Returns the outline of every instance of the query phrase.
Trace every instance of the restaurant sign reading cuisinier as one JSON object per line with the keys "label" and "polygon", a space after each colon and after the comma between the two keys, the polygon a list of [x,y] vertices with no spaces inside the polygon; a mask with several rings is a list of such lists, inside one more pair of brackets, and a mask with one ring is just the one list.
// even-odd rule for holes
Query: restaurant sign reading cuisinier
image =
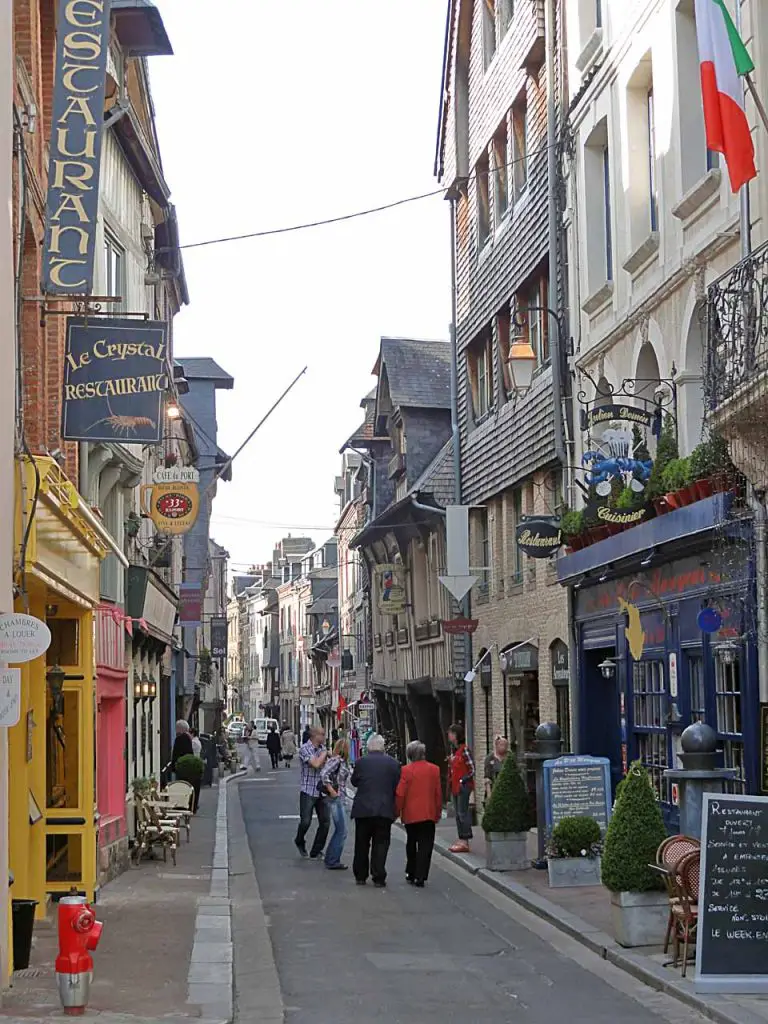
{"label": "restaurant sign reading cuisinier", "polygon": [[169,386],[166,324],[161,321],[136,321],[124,319],[85,319],[68,317],[65,355],[62,434],[65,440],[146,443],[159,441],[162,435],[162,407],[164,395]]}
{"label": "restaurant sign reading cuisinier", "polygon": [[57,295],[91,294],[93,284],[106,73],[110,26],[110,0],[59,0],[56,24],[57,43],[53,90],[45,236],[42,270],[42,287],[44,292]]}

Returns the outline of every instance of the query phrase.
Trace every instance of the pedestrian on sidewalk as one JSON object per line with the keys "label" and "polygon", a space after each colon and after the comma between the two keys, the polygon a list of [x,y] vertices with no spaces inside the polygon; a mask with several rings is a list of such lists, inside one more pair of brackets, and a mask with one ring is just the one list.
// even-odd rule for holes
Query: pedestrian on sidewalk
{"label": "pedestrian on sidewalk", "polygon": [[286,723],[281,733],[281,749],[283,761],[285,767],[290,767],[297,752],[297,747],[295,735],[292,729]]}
{"label": "pedestrian on sidewalk", "polygon": [[324,731],[318,727],[312,727],[309,738],[299,749],[299,758],[301,771],[300,790],[300,821],[295,840],[296,845],[302,857],[307,857],[306,834],[311,826],[313,813],[317,814],[318,826],[309,856],[312,859],[318,859],[322,852],[328,835],[330,821],[328,804],[324,794],[321,773],[327,759],[327,750],[324,744]]}
{"label": "pedestrian on sidewalk", "polygon": [[428,877],[434,844],[436,823],[440,820],[442,813],[442,788],[439,768],[426,760],[426,747],[419,741],[412,741],[406,748],[407,764],[402,770],[396,794],[397,812],[403,822],[407,834],[406,851],[406,880],[417,887],[423,887]]}
{"label": "pedestrian on sidewalk", "polygon": [[302,745],[306,744],[310,738],[311,732],[310,725],[306,724],[301,739]]}
{"label": "pedestrian on sidewalk", "polygon": [[271,722],[266,741],[267,750],[270,756],[272,769],[278,769],[281,752],[281,737],[278,735],[276,725]]}
{"label": "pedestrian on sidewalk", "polygon": [[326,762],[322,770],[321,777],[326,795],[330,818],[335,827],[325,854],[325,865],[330,870],[347,870],[347,865],[340,862],[347,834],[346,789],[351,771],[349,764],[349,741],[339,738],[333,746],[333,754]]}
{"label": "pedestrian on sidewalk", "polygon": [[175,727],[176,735],[172,749],[171,757],[169,765],[171,773],[175,775],[177,761],[182,757],[188,755],[192,755],[194,751],[189,725],[186,720],[178,720]]}
{"label": "pedestrian on sidewalk", "polygon": [[396,805],[395,796],[401,772],[399,763],[385,752],[385,741],[382,735],[374,734],[368,739],[366,755],[356,762],[350,782],[356,791],[351,814],[355,822],[355,840],[353,870],[357,885],[364,885],[370,872],[375,887],[384,888],[386,884],[386,861],[390,843],[391,827],[396,815]]}
{"label": "pedestrian on sidewalk", "polygon": [[485,798],[487,801],[491,794],[494,784],[500,773],[503,766],[504,760],[509,751],[509,740],[501,735],[496,735],[494,742],[494,750],[486,757],[484,765],[484,776]]}
{"label": "pedestrian on sidewalk", "polygon": [[194,756],[198,757],[202,757],[202,743],[199,737],[198,729],[191,728],[190,732],[193,751]]}
{"label": "pedestrian on sidewalk", "polygon": [[475,773],[474,762],[470,751],[466,744],[465,731],[462,724],[453,724],[448,731],[448,737],[452,752],[449,762],[449,774],[458,835],[458,840],[449,848],[452,853],[470,853],[469,844],[473,837],[470,806],[470,796],[474,789],[474,779]]}
{"label": "pedestrian on sidewalk", "polygon": [[250,766],[255,774],[261,771],[258,750],[258,745],[255,733],[255,723],[251,722],[246,725],[240,740],[241,758],[246,772]]}

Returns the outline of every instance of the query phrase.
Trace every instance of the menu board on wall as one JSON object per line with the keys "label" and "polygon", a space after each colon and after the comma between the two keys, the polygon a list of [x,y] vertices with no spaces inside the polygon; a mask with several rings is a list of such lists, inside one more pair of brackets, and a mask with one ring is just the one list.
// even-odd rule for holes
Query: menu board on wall
{"label": "menu board on wall", "polygon": [[699,992],[768,993],[768,797],[706,793],[704,797],[695,988]]}

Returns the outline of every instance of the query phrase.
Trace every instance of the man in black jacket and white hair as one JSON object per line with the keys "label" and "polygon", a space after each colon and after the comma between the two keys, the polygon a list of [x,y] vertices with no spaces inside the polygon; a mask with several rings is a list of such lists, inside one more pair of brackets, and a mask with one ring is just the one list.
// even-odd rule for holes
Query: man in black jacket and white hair
{"label": "man in black jacket and white hair", "polygon": [[351,815],[355,822],[355,843],[353,863],[353,870],[357,885],[364,885],[370,872],[375,887],[382,888],[386,886],[386,861],[390,843],[391,828],[396,816],[396,801],[395,796],[401,770],[399,763],[385,752],[385,741],[381,735],[375,734],[368,739],[366,756],[356,762],[350,783],[356,790]]}

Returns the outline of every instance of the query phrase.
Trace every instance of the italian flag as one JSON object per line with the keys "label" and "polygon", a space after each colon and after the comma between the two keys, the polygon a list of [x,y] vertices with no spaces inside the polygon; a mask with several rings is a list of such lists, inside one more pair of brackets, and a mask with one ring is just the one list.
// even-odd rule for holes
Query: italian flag
{"label": "italian flag", "polygon": [[709,149],[723,154],[728,168],[732,190],[736,192],[746,183],[756,176],[753,141],[745,112],[744,93],[741,77],[753,71],[754,65],[727,9],[724,0],[695,0],[695,9],[702,85],[706,140]]}

